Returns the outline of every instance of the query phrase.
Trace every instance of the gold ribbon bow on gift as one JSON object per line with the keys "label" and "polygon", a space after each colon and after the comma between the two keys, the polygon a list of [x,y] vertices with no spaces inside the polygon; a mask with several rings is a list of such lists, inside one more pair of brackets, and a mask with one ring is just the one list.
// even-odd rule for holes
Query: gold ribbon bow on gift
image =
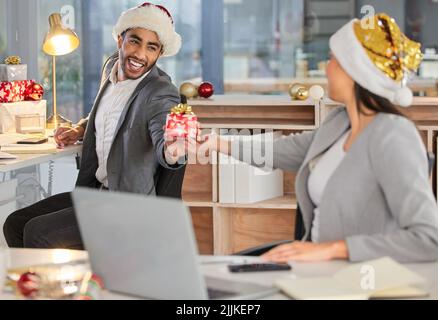
{"label": "gold ribbon bow on gift", "polygon": [[20,65],[21,63],[21,58],[18,56],[10,56],[5,59],[5,64],[10,65]]}
{"label": "gold ribbon bow on gift", "polygon": [[186,104],[178,104],[178,105],[171,109],[171,112],[175,114],[181,114],[190,115],[194,115],[193,110],[192,112],[192,107]]}

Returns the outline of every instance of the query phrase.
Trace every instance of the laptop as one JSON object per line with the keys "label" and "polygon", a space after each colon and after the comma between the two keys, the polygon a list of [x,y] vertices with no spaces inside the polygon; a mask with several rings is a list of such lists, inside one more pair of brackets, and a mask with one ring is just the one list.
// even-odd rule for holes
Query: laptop
{"label": "laptop", "polygon": [[156,299],[184,300],[219,299],[255,299],[276,293],[279,289],[250,283],[232,281],[216,278],[207,278],[202,275],[190,213],[181,200],[131,194],[100,191],[92,189],[77,188],[72,194],[73,202],[82,238],[89,257],[93,272],[102,278],[107,290],[138,297]]}

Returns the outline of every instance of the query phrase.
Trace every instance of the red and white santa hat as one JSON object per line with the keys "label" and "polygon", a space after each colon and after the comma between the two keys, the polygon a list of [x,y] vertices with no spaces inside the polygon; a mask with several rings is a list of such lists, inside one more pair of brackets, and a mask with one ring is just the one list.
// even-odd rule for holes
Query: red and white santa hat
{"label": "red and white santa hat", "polygon": [[146,2],[141,5],[130,9],[122,13],[113,29],[113,38],[117,41],[119,35],[129,29],[138,28],[142,28],[156,32],[160,41],[163,46],[163,56],[167,57],[176,55],[180,50],[182,42],[181,37],[175,30],[173,18],[168,10],[162,6]]}

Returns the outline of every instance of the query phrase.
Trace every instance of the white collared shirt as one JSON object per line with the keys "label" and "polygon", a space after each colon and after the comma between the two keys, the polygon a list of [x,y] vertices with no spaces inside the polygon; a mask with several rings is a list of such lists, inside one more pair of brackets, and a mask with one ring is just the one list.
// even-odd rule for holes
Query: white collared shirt
{"label": "white collared shirt", "polygon": [[344,145],[351,131],[348,131],[336,142],[320,157],[318,161],[312,169],[308,179],[308,191],[311,199],[315,206],[314,213],[314,217],[311,229],[311,236],[312,242],[319,243],[320,227],[320,212],[319,207],[321,203],[327,183],[344,158],[346,154],[344,150]]}
{"label": "white collared shirt", "polygon": [[108,188],[107,169],[107,161],[114,137],[115,131],[122,113],[129,99],[140,82],[148,75],[150,71],[138,79],[132,80],[118,81],[117,77],[118,67],[118,61],[113,67],[109,78],[110,82],[104,93],[98,107],[95,122],[96,151],[98,159],[98,168],[95,175],[98,181]]}

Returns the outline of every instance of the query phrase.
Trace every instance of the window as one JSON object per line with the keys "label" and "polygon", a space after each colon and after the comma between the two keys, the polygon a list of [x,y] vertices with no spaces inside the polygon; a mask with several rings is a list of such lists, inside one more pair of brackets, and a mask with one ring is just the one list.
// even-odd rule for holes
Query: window
{"label": "window", "polygon": [[427,0],[413,1],[373,0],[224,0],[224,71],[225,93],[257,93],[262,94],[285,93],[291,83],[302,82],[326,85],[325,67],[328,57],[330,36],[351,19],[363,17],[365,6],[372,6],[376,13],[385,12],[394,17],[402,29],[409,37],[422,43],[425,58],[418,75],[411,80],[411,86],[418,95],[438,95],[438,39],[435,34],[437,29],[438,2]]}
{"label": "window", "polygon": [[224,72],[225,80],[256,78],[272,78],[289,77],[293,75],[295,70],[293,59],[294,54],[302,45],[302,31],[304,7],[303,1],[253,0],[243,0],[237,1],[225,0],[224,15],[225,24],[224,29],[224,49],[225,53]]}
{"label": "window", "polygon": [[300,82],[310,77],[316,83],[321,84],[325,83],[325,66],[329,53],[328,39],[337,29],[354,17],[355,1],[345,0],[330,1],[296,0],[225,0],[225,35],[225,68],[224,73],[226,93],[240,92],[267,93],[284,93],[292,82]]}
{"label": "window", "polygon": [[6,53],[6,0],[0,0],[0,63],[2,63],[5,55]]}
{"label": "window", "polygon": [[[153,0],[154,3],[164,5],[172,12],[177,30],[183,37],[182,51],[175,57],[159,59],[159,66],[170,75],[177,86],[183,81],[203,79],[203,73],[221,73],[223,63],[225,93],[285,94],[290,84],[296,82],[326,84],[325,65],[328,58],[328,39],[337,29],[352,18],[362,16],[361,9],[366,5],[374,6],[376,12],[386,12],[393,16],[408,36],[423,43],[424,62],[413,83],[417,95],[438,96],[438,39],[435,34],[437,29],[438,2],[430,0],[407,1],[383,0],[212,0],[208,1],[194,0],[177,1],[167,0]],[[6,21],[5,4],[15,6],[22,12],[25,5],[18,7],[18,3],[28,2],[37,3],[35,14],[28,12],[23,17],[30,17],[36,21],[22,27],[22,33],[33,32],[27,39],[39,39],[27,56],[28,60],[39,58],[35,62],[27,61],[35,71],[38,64],[38,80],[44,85],[49,107],[52,103],[51,80],[51,58],[41,51],[41,44],[48,29],[48,16],[54,12],[61,12],[64,22],[78,33],[82,43],[79,49],[68,55],[57,57],[57,84],[59,112],[75,122],[90,111],[99,87],[101,68],[105,60],[116,51],[116,44],[112,38],[112,29],[121,12],[142,2],[138,0],[95,0],[91,1],[69,0],[25,0],[21,2],[10,0],[0,0],[0,60],[6,55],[6,35],[14,34],[14,30],[7,30],[15,21]],[[213,13],[208,8],[217,3],[223,5],[223,29],[220,21],[201,29],[202,19],[212,19],[208,16],[201,17],[201,11]],[[224,39],[218,48],[210,47],[217,54],[211,55],[201,48],[201,39],[204,41],[214,34],[219,35],[216,39]],[[215,70],[202,70],[201,59],[205,65],[218,66]],[[12,51],[18,55],[26,45],[14,47]],[[20,20],[20,26],[27,23]],[[216,77],[222,81],[222,74]]]}
{"label": "window", "polygon": [[[81,1],[77,0],[63,1],[57,0],[39,0],[38,13],[38,32],[39,42],[41,44],[48,28],[48,17],[53,12],[60,12],[63,16],[63,21],[76,31],[81,40],[81,45],[78,50],[68,55],[57,58],[57,78],[58,108],[60,113],[70,119],[76,121],[89,112],[99,88],[101,69],[107,58],[117,50],[116,44],[112,37],[112,29],[121,13],[127,9],[137,5],[141,2],[134,0]],[[200,35],[196,31],[200,29],[200,0],[189,0],[184,2],[167,0],[153,2],[166,6],[173,15],[177,30],[184,40],[182,49],[176,57],[159,59],[159,67],[169,74],[175,83],[179,83],[183,80],[198,77],[201,73],[199,57],[200,47]],[[42,83],[47,90],[46,98],[51,102],[51,58],[40,51],[38,61],[40,75]]]}

